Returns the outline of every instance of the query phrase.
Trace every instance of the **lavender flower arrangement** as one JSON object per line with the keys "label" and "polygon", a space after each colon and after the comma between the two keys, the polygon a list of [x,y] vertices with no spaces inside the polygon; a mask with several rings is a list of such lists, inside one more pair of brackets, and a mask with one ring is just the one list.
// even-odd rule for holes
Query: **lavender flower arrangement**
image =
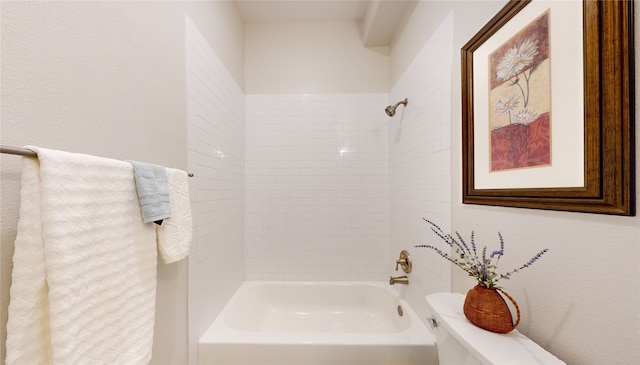
{"label": "lavender flower arrangement", "polygon": [[414,247],[421,247],[433,249],[440,255],[465,271],[471,276],[478,280],[478,284],[487,288],[500,288],[497,284],[501,279],[510,279],[511,275],[530,266],[549,250],[546,248],[539,252],[531,259],[521,267],[512,270],[504,274],[500,274],[496,273],[499,261],[504,252],[504,241],[502,235],[498,232],[500,243],[500,249],[489,254],[485,245],[479,253],[475,243],[474,232],[471,232],[470,247],[457,231],[456,238],[449,234],[445,234],[439,226],[429,220],[423,219],[431,225],[431,230],[453,249],[452,255],[447,254],[435,246],[429,245],[417,245]]}

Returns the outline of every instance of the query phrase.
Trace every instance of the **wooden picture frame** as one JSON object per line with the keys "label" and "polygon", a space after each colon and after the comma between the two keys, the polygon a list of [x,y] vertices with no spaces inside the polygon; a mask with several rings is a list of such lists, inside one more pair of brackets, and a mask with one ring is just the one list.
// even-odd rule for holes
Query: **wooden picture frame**
{"label": "wooden picture frame", "polygon": [[[568,134],[564,145],[571,145],[572,138],[582,145],[576,154],[580,163],[567,162],[567,166],[576,167],[579,182],[574,184],[569,177],[567,186],[555,183],[553,178],[528,178],[530,172],[545,171],[544,162],[529,168],[523,165],[506,172],[490,170],[491,150],[501,146],[491,139],[495,129],[489,129],[489,113],[504,113],[505,108],[490,109],[488,101],[485,108],[479,100],[489,99],[487,87],[491,68],[481,68],[482,61],[489,65],[484,48],[498,50],[493,44],[500,44],[503,49],[511,48],[515,51],[526,47],[525,36],[512,30],[510,35],[506,29],[521,29],[522,17],[534,7],[531,0],[511,0],[461,49],[462,83],[462,121],[463,203],[631,216],[635,214],[635,160],[633,4],[632,0],[606,1],[582,1],[581,29],[577,29],[582,35],[582,65],[578,77],[582,87],[581,97],[582,110],[569,111],[568,115],[580,115],[574,123],[578,122],[580,133]],[[551,125],[561,125],[572,118],[559,118],[563,105],[556,100],[564,100],[563,90],[558,91],[555,87],[550,91],[554,98]],[[508,86],[514,86],[515,101],[522,101],[525,89],[515,84],[525,79],[509,74],[512,78]],[[564,72],[550,76],[554,85],[573,84],[572,80],[564,81]],[[563,150],[551,152],[552,159],[562,159]],[[552,137],[562,141],[563,133],[551,132]],[[549,27],[550,40],[554,42],[553,27]],[[543,36],[530,36],[536,41]],[[531,53],[541,58],[538,51]],[[543,176],[556,176],[556,172]]]}

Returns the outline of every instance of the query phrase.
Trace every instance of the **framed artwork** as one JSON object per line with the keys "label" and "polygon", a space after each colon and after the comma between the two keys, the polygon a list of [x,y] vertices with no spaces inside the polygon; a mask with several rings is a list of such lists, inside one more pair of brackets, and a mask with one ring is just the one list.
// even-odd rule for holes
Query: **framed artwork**
{"label": "framed artwork", "polygon": [[633,1],[560,1],[512,0],[462,48],[463,203],[622,215],[635,215],[635,130],[633,110],[634,102]]}

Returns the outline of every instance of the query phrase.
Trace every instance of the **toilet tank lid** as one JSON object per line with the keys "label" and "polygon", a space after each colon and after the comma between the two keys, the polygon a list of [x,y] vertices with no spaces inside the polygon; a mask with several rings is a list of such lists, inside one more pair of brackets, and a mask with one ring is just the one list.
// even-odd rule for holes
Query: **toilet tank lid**
{"label": "toilet tank lid", "polygon": [[426,296],[426,300],[439,325],[443,327],[474,356],[484,363],[489,364],[503,364],[507,365],[520,364],[565,364],[565,363],[516,330],[503,334],[494,333],[480,328],[470,323],[466,318],[463,312],[464,295],[456,293],[434,293]]}

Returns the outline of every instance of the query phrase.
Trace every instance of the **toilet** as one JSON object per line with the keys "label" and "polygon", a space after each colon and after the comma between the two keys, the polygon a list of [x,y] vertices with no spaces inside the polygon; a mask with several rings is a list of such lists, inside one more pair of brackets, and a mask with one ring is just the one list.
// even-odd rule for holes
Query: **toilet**
{"label": "toilet", "polygon": [[463,312],[464,295],[456,293],[437,293],[426,296],[428,316],[428,324],[435,336],[440,365],[500,365],[518,365],[541,364],[548,365],[565,363],[516,330],[503,334],[493,333],[477,327],[467,320]]}

